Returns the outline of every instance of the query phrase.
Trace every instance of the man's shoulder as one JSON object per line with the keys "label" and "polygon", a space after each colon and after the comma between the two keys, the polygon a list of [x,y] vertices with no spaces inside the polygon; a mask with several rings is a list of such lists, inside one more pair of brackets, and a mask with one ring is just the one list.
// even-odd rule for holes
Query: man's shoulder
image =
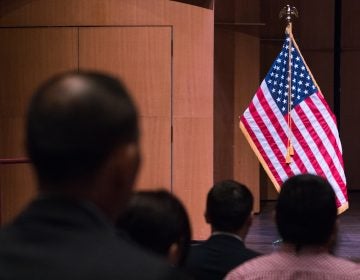
{"label": "man's shoulder", "polygon": [[313,279],[324,279],[320,277],[334,277],[330,279],[360,279],[360,268],[358,264],[345,259],[333,256],[329,254],[324,254],[314,255],[310,254],[301,256],[296,256],[292,254],[288,254],[275,252],[268,255],[264,255],[249,261],[237,267],[229,273],[226,279],[229,280],[236,279],[240,277],[246,277],[250,274],[252,277],[256,275],[260,278],[267,275],[268,279],[277,279],[278,275],[285,278],[286,274],[288,278],[283,279],[292,279],[291,276],[294,273],[312,275]]}
{"label": "man's shoulder", "polygon": [[[98,256],[97,259],[100,269],[111,275],[115,274],[121,277],[119,279],[169,279],[179,280],[184,279],[184,280],[189,278],[178,270],[170,265],[163,259],[146,251],[143,250],[136,245],[131,243],[127,240],[119,239],[120,240],[112,242],[113,248],[108,247],[109,243],[104,249],[104,257]],[[99,250],[99,248],[95,248],[93,249]]]}
{"label": "man's shoulder", "polygon": [[246,247],[242,240],[229,236],[218,235],[214,235],[204,241],[199,242],[192,245],[190,251],[190,255],[196,255],[207,254],[209,251],[214,252],[223,253],[227,255],[225,256],[234,255],[249,256],[249,258],[257,257],[261,254],[251,249]]}
{"label": "man's shoulder", "polygon": [[269,254],[259,256],[248,261],[237,267],[231,272],[235,274],[250,273],[252,273],[255,269],[256,271],[261,270],[266,270],[269,268],[277,268],[278,264],[282,262],[281,257],[282,256],[279,256],[277,252]]}
{"label": "man's shoulder", "polygon": [[[74,275],[74,279],[168,279],[188,279],[169,265],[163,260],[144,251],[127,240],[118,236],[116,232],[104,227],[87,230],[71,227],[67,228],[65,224],[61,226],[57,224],[50,228],[49,223],[37,225],[33,223],[28,227],[25,222],[20,225],[15,223],[5,227],[0,232],[0,274],[3,279],[24,279],[31,276],[36,277],[43,274],[50,275],[50,279],[67,279],[66,275]],[[31,268],[41,264],[43,268],[33,272]],[[8,259],[9,254],[15,258]]]}
{"label": "man's shoulder", "polygon": [[[38,246],[32,242],[21,242],[5,230],[0,233],[0,273],[2,279],[22,279],[41,276],[42,275],[49,275],[49,279],[66,279],[68,275],[73,275],[75,279],[145,279],[149,280],[162,279],[188,279],[187,277],[172,267],[163,260],[152,255],[121,239],[118,241],[114,239],[106,240],[102,240],[103,236],[99,236],[95,238],[91,239],[86,238],[82,244],[73,241],[69,242],[62,240],[63,243],[59,246],[54,243],[46,243],[40,242]],[[6,258],[9,254],[14,255],[13,259]],[[39,267],[43,267],[34,271],[31,267]],[[7,242],[6,247],[1,245]],[[21,246],[24,243],[27,247]]]}
{"label": "man's shoulder", "polygon": [[204,264],[202,263],[213,264],[217,264],[218,266],[230,268],[245,262],[260,255],[259,253],[245,247],[242,241],[232,237],[224,236],[212,236],[207,240],[199,244],[192,245],[190,251],[187,261],[187,266],[196,266]]}

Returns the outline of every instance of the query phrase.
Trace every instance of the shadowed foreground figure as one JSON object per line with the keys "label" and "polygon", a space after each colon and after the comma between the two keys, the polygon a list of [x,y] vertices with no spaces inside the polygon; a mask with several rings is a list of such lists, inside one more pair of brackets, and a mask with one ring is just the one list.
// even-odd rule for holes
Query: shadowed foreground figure
{"label": "shadowed foreground figure", "polygon": [[189,219],[185,209],[181,202],[172,194],[165,190],[158,190],[156,191],[141,191],[134,194],[124,214],[117,223],[118,227],[128,233],[132,239],[142,247],[159,255],[167,259],[172,265],[181,266],[188,253],[191,237],[191,231]]}
{"label": "shadowed foreground figure", "polygon": [[136,108],[126,91],[119,81],[111,77],[97,73],[83,72],[62,74],[44,83],[37,91],[32,99],[27,113],[26,146],[37,176],[39,195],[15,220],[0,231],[0,279],[49,279],[53,280],[78,279],[179,279],[179,275],[166,264],[131,245],[117,235],[114,222],[125,207],[131,194],[140,161],[137,116]]}
{"label": "shadowed foreground figure", "polygon": [[288,280],[296,279],[303,280],[307,279],[318,280],[341,280],[360,279],[360,269],[358,264],[333,256],[329,253],[334,244],[336,238],[337,218],[337,211],[335,194],[331,186],[326,180],[314,175],[305,174],[292,177],[283,184],[276,206],[276,222],[279,233],[283,240],[282,246],[278,251],[266,256],[259,257],[240,266],[228,274],[226,280],[241,279],[257,280],[264,279],[281,279]]}
{"label": "shadowed foreground figure", "polygon": [[186,268],[191,275],[196,279],[208,279],[221,280],[232,269],[242,263],[259,255],[259,254],[245,247],[244,240],[251,225],[252,221],[253,197],[247,187],[235,181],[227,180],[215,184],[208,194],[205,217],[207,222],[211,225],[212,236],[202,244],[192,246],[186,264]]}

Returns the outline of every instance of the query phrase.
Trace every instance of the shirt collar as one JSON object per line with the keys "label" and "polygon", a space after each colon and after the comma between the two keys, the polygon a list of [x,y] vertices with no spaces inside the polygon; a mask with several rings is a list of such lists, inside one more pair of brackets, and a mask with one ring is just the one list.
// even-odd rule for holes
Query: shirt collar
{"label": "shirt collar", "polygon": [[222,235],[229,236],[233,237],[241,241],[242,242],[243,242],[242,238],[240,236],[233,233],[226,232],[222,231],[215,231],[210,235],[213,236]]}

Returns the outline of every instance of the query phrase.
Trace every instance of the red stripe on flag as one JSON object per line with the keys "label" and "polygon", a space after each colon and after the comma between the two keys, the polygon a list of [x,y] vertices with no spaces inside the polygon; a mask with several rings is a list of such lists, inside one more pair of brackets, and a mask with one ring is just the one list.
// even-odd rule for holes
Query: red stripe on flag
{"label": "red stripe on flag", "polygon": [[300,106],[296,106],[295,110],[306,128],[307,131],[310,135],[315,144],[319,150],[321,155],[324,159],[327,164],[331,159],[330,155],[329,155],[327,150],[322,139],[318,134],[316,130],[314,129],[313,124],[308,117],[308,116],[303,110]]}
{"label": "red stripe on flag", "polygon": [[[328,135],[327,134],[319,136],[319,131],[316,131],[313,125],[306,114],[305,113],[300,106],[296,106],[296,111],[301,119],[304,123],[305,120],[309,122],[309,125],[307,126],[306,127],[313,140],[319,149],[321,154],[323,157],[337,184],[339,185],[342,183],[344,183],[336,167],[333,163],[332,158],[328,152],[328,151],[325,146],[321,136],[328,137]],[[309,110],[313,110],[312,106]],[[304,101],[307,102],[307,100]]]}
{"label": "red stripe on flag", "polygon": [[[312,151],[307,139],[306,140],[299,129],[297,122],[293,122],[292,131],[293,131],[293,135],[297,138],[299,143],[302,147],[306,154],[309,160],[313,166],[317,175],[324,177],[322,178],[327,178],[324,171],[320,165],[317,159],[315,154]],[[302,111],[300,107],[301,106],[296,106],[295,110],[299,115],[300,119],[301,117],[298,111]],[[307,130],[310,125],[312,127],[310,123],[309,122],[305,123],[303,121],[303,124],[306,128]],[[337,197],[336,198],[336,203],[339,208],[341,204]],[[311,135],[309,131],[307,132]],[[306,119],[308,121],[307,116]],[[306,116],[301,116],[304,117]]]}
{"label": "red stripe on flag", "polygon": [[273,176],[280,186],[282,182],[280,177],[272,162],[267,155],[264,149],[263,150],[263,145],[261,145],[257,137],[251,128],[251,127],[249,124],[247,119],[243,115],[241,118],[241,122],[242,122],[244,126],[251,138],[257,148],[259,152],[262,156],[270,171],[273,175]]}
{"label": "red stripe on flag", "polygon": [[[328,129],[324,130],[325,133],[328,140],[333,148],[340,166],[339,167],[337,163],[336,166],[331,156],[329,163],[332,163],[331,168],[332,172],[335,168],[337,173],[340,178],[335,180],[339,183],[340,186],[342,182],[342,184],[345,185],[345,183],[341,175],[337,166],[343,171],[343,167],[342,152],[341,152],[339,147],[337,144],[337,138],[332,132],[329,126]],[[327,123],[323,115],[320,110],[321,108],[320,109],[314,104],[312,99],[308,99],[310,100],[306,100],[306,104],[308,104],[312,111],[315,117],[318,121],[322,127],[322,128],[327,127],[326,125]]]}
{"label": "red stripe on flag", "polygon": [[[275,112],[274,111],[268,102],[263,91],[262,90],[257,93],[260,102],[262,105],[267,115],[271,121],[272,125],[276,131],[286,147],[288,143],[288,136],[284,130],[282,125],[280,123],[279,118],[283,117],[280,111],[279,112],[280,116],[276,116]],[[299,170],[303,173],[307,171],[307,169],[304,164],[300,158],[298,153],[295,153],[293,157],[293,162],[297,165]]]}
{"label": "red stripe on flag", "polygon": [[[327,126],[327,122],[319,109],[310,97],[306,101],[306,102],[311,109],[317,119],[323,128]],[[337,144],[337,139],[335,135],[332,132],[330,128],[328,128],[326,132],[329,139],[342,166],[344,166],[342,157],[342,153],[338,145]],[[327,109],[326,106],[324,106],[324,109]],[[329,113],[330,115],[334,115],[330,112]],[[323,99],[322,97],[320,100]],[[336,125],[336,120],[335,123]]]}
{"label": "red stripe on flag", "polygon": [[[320,175],[324,177],[325,177],[325,175],[315,156],[311,150],[311,149],[308,142],[307,143],[307,139],[304,138],[297,125],[294,121],[292,127],[292,131],[294,136],[298,141],[298,142],[303,149],[307,157],[314,168],[315,172]],[[307,169],[307,172],[311,172],[311,170]]]}
{"label": "red stripe on flag", "polygon": [[285,151],[280,151],[276,144],[273,136],[271,132],[269,131],[268,126],[270,124],[265,124],[262,119],[255,107],[253,103],[249,106],[249,110],[255,121],[259,127],[273,152],[278,162],[277,164],[280,164],[285,171],[288,175],[288,176],[292,176],[295,175],[287,163],[286,165],[286,159],[284,153]]}

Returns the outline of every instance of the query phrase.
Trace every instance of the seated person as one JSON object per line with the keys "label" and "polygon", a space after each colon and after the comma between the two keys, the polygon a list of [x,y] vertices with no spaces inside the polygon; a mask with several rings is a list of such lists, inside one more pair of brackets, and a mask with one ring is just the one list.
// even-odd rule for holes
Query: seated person
{"label": "seated person", "polygon": [[229,273],[225,280],[242,279],[281,279],[285,280],[296,279],[307,279],[318,280],[335,279],[339,280],[346,279],[360,279],[360,270],[358,265],[350,261],[332,256],[329,252],[334,244],[337,227],[337,210],[335,194],[330,184],[324,179],[314,175],[305,174],[295,176],[287,180],[283,185],[277,201],[275,217],[278,230],[284,242],[279,250],[269,255],[256,258],[240,266]]}
{"label": "seated person", "polygon": [[190,250],[189,256],[186,262],[186,270],[196,279],[223,279],[228,272],[240,264],[259,255],[258,253],[246,248],[244,244],[244,240],[252,222],[253,196],[247,187],[235,181],[227,180],[215,184],[208,194],[207,199],[205,218],[207,222],[211,225],[211,234],[210,238],[200,245],[193,245]]}
{"label": "seated person", "polygon": [[132,198],[128,207],[117,223],[118,228],[125,231],[134,241],[144,248],[164,257],[173,265],[181,265],[186,257],[190,243],[191,237],[191,231],[189,219],[186,210],[180,201],[172,194],[165,190],[159,190],[155,191],[141,191],[136,193]]}

